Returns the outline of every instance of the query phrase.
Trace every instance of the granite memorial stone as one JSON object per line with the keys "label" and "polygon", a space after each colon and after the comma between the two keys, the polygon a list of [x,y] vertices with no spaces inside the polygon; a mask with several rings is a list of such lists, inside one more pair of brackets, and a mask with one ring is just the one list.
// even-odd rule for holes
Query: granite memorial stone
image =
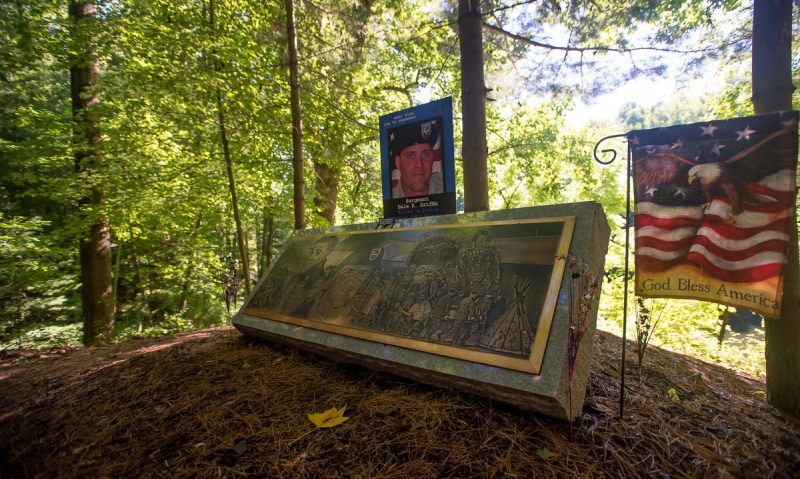
{"label": "granite memorial stone", "polygon": [[[563,261],[555,256],[570,253],[582,258],[599,277],[602,273],[610,229],[599,203],[583,203],[402,220],[391,229],[371,229],[372,225],[355,225],[296,232],[235,317],[234,324],[243,333],[294,346],[341,361],[354,363],[432,384],[464,390],[558,418],[569,419],[566,345],[568,322]],[[595,302],[587,318],[591,324],[584,337],[573,375],[573,404],[583,404],[597,309]]]}

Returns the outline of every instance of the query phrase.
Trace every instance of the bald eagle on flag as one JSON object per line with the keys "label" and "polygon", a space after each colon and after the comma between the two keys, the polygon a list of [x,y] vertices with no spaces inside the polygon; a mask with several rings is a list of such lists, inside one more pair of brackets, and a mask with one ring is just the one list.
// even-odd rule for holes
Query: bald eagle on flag
{"label": "bald eagle on flag", "polygon": [[[734,224],[743,212],[746,204],[757,205],[778,201],[777,199],[757,193],[745,186],[749,183],[756,183],[783,169],[792,167],[793,138],[789,129],[782,129],[769,135],[757,143],[725,159],[703,163],[697,163],[671,152],[655,152],[647,154],[636,161],[633,166],[633,175],[639,182],[647,185],[672,184],[699,185],[705,196],[706,202],[700,205],[705,211],[710,207],[713,199],[719,197],[725,198],[732,209],[727,215],[729,221]],[[723,147],[718,143],[711,146],[711,153],[718,152]],[[750,134],[755,133],[747,127],[745,131]]]}

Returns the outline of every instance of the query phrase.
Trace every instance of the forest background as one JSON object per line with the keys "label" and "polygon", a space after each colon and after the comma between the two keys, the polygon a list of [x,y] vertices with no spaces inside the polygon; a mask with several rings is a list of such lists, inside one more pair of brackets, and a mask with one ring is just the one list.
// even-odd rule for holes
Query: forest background
{"label": "forest background", "polygon": [[[381,217],[378,116],[444,96],[454,96],[458,205],[463,209],[463,177],[460,164],[461,102],[457,1],[387,1],[111,0],[97,2],[97,15],[75,23],[66,2],[4,2],[0,6],[0,300],[5,324],[0,349],[81,344],[83,335],[79,244],[91,225],[101,218],[108,221],[111,243],[115,340],[230,323],[224,299],[224,282],[230,278],[229,259],[241,265],[226,159],[231,167],[253,285],[291,234],[295,224],[290,45],[285,7],[294,8],[302,120],[306,221],[310,227],[371,222]],[[731,0],[626,2],[488,1],[484,6],[484,67],[488,86],[487,129],[490,209],[498,209],[588,200],[601,202],[613,228],[607,264],[598,327],[621,334],[625,213],[625,178],[622,160],[605,167],[593,161],[592,148],[602,136],[631,130],[752,114],[750,71],[752,2]],[[761,376],[765,374],[763,329],[742,335],[722,328],[717,304],[659,299],[648,305],[656,317],[664,311],[651,343]],[[631,79],[671,75],[684,85],[683,94],[649,107],[628,103],[614,120],[568,126],[566,117],[579,100],[615,90],[623,92]],[[71,110],[70,69],[83,63],[90,44],[99,63],[99,82],[88,91],[101,136],[102,161],[88,169],[75,164],[83,137]],[[796,85],[800,72],[797,42],[800,19],[795,4],[793,76]],[[724,79],[721,89],[708,90],[708,76]],[[91,191],[103,191],[103,202],[85,202]],[[636,311],[630,307],[628,325],[633,325]],[[238,305],[245,297],[241,280]]]}

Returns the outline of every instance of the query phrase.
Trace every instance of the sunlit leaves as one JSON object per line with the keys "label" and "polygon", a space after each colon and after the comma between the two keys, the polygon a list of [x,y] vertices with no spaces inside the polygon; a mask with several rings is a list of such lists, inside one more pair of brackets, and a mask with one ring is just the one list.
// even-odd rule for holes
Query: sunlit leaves
{"label": "sunlit leaves", "polygon": [[489,111],[489,154],[490,202],[493,209],[498,209],[586,200],[602,201],[604,207],[615,210],[621,202],[619,189],[613,176],[614,168],[603,168],[594,162],[591,156],[592,139],[586,133],[566,131],[563,114],[565,106],[557,104],[534,105],[520,102],[515,109]]}

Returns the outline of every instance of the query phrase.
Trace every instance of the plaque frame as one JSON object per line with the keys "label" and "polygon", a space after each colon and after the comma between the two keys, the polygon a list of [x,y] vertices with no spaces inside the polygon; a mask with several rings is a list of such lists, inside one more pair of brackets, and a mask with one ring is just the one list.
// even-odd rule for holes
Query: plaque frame
{"label": "plaque frame", "polygon": [[[522,238],[528,240],[532,238],[539,241],[527,241],[529,250],[537,246],[547,251],[526,251],[533,262],[552,266],[545,283],[545,295],[536,323],[529,354],[520,353],[515,355],[503,354],[475,343],[472,348],[456,346],[383,332],[352,325],[352,317],[349,324],[342,324],[298,317],[253,306],[253,298],[270,283],[270,274],[282,269],[279,258],[275,265],[259,283],[254,294],[244,306],[243,313],[252,316],[356,338],[477,363],[535,374],[540,372],[565,267],[564,261],[555,257],[568,254],[575,223],[575,216],[478,222],[466,224],[425,225],[412,228],[367,230],[302,235],[291,239],[285,247],[288,251],[294,241],[306,241],[333,235],[337,236],[338,244],[355,235],[373,235],[378,240],[372,242],[370,246],[379,243],[381,238],[390,235],[396,237],[419,237],[418,232],[446,234],[457,230],[476,231],[492,231],[504,226],[516,227],[519,233],[537,232],[540,225],[561,225],[561,232],[556,236],[551,234],[522,236],[506,236],[506,243]],[[274,294],[290,294],[290,291],[278,291]],[[469,292],[463,291],[462,298],[467,296]],[[335,249],[328,253],[335,254]]]}

